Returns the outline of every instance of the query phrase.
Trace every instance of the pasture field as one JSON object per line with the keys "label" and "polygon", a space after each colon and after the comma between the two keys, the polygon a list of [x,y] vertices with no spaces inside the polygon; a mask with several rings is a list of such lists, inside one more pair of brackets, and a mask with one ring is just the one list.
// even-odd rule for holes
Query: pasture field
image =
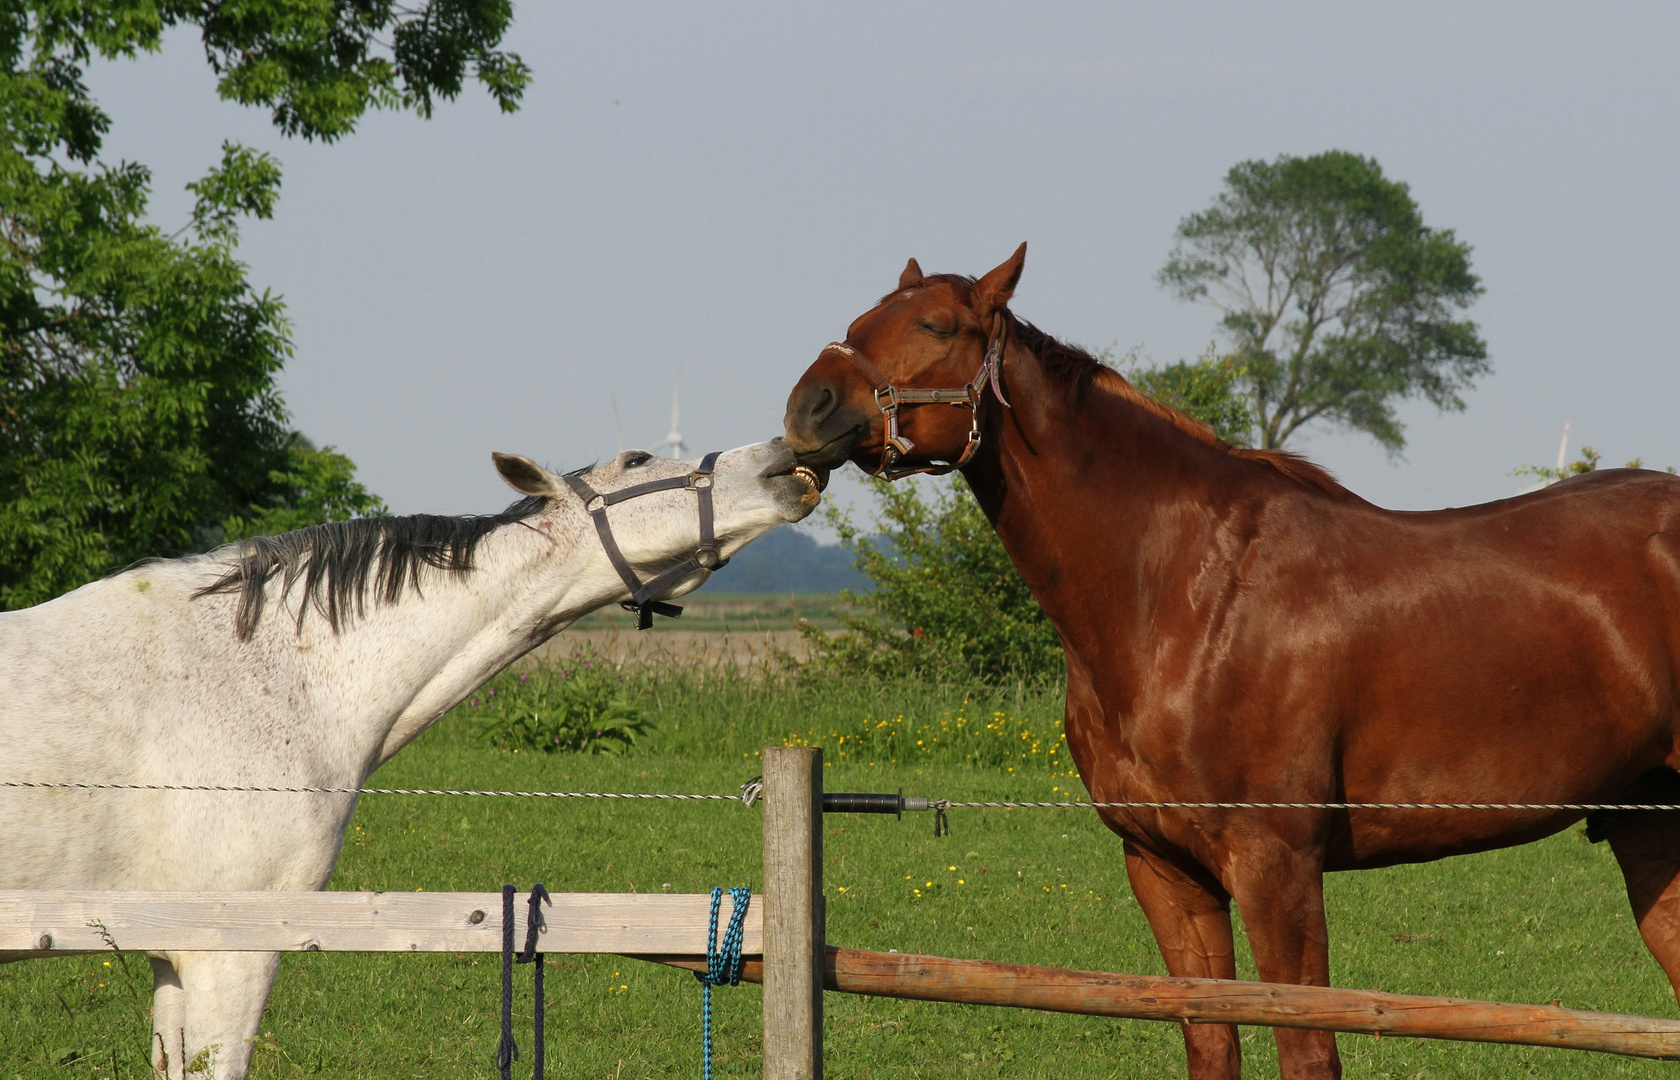
{"label": "pasture field", "polygon": [[635,616],[613,605],[588,614],[535,652],[537,660],[560,660],[586,645],[616,663],[640,667],[722,667],[759,668],[783,654],[803,663],[810,655],[798,627],[804,621],[828,633],[839,629],[838,598],[832,594],[734,593],[702,591],[680,599],[685,612],[678,621],[658,617],[648,632],[637,632]]}
{"label": "pasture field", "polygon": [[[704,589],[675,601],[685,609],[679,620],[657,619],[655,630],[698,632],[758,633],[794,630],[800,621],[808,621],[824,629],[838,628],[840,624],[835,615],[837,595],[821,593],[730,593]],[[636,617],[613,604],[585,616],[572,626],[577,630],[596,631],[611,629],[634,632]]]}
{"label": "pasture field", "polygon": [[[937,688],[800,687],[712,671],[650,677],[644,689],[659,728],[646,747],[622,758],[501,752],[480,744],[459,716],[448,717],[373,778],[381,786],[731,793],[757,770],[755,747],[782,740],[826,745],[829,790],[891,790],[950,799],[1055,798],[1079,790],[1056,751],[1058,702],[1023,690],[991,700]],[[1608,848],[1586,842],[1578,827],[1534,846],[1418,866],[1331,877],[1328,887],[1337,984],[1671,1016],[1676,1005],[1658,968],[1639,943]],[[826,855],[830,942],[842,945],[1139,973],[1164,972],[1125,880],[1119,842],[1085,810],[952,811],[952,836],[934,839],[931,816],[831,818]],[[367,796],[357,811],[332,888],[489,891],[540,880],[554,891],[701,891],[759,881],[759,812],[738,804]],[[284,960],[255,1055],[256,1077],[492,1077],[499,1008],[499,958],[492,955],[289,954]],[[833,1077],[1183,1077],[1178,1029],[1162,1024],[828,995],[827,1064]],[[0,1078],[143,1078],[151,977],[141,957],[86,956],[0,967]],[[571,1079],[698,1076],[700,988],[690,974],[611,957],[548,957],[549,1076]],[[1341,1036],[1349,1078],[1652,1077],[1672,1075],[1673,1065],[1564,1051]],[[758,1077],[760,989],[748,985],[715,991],[717,1077]],[[1269,1031],[1244,1028],[1248,1077],[1276,1076]],[[529,1076],[530,969],[518,968],[518,1076]]]}

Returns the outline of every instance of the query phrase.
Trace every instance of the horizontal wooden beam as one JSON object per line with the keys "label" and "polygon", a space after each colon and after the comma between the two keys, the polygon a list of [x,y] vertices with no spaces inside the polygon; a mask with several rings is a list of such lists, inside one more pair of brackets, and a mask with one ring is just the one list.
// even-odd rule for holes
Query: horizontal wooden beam
{"label": "horizontal wooden beam", "polygon": [[[502,947],[502,901],[500,893],[402,892],[142,892],[0,890],[0,952],[42,953],[104,951],[394,951],[499,952]],[[705,894],[630,894],[556,893],[543,911],[547,929],[539,935],[539,950],[548,953],[602,953],[653,952],[705,956],[710,896]],[[744,924],[744,953],[762,954],[762,904],[754,896]],[[527,904],[522,892],[515,907],[515,947],[524,948]],[[719,939],[734,907],[726,893],[719,910]]]}
{"label": "horizontal wooden beam", "polygon": [[[1295,985],[1130,975],[829,947],[824,969],[825,985],[829,990],[873,996],[1014,1007],[1088,1015],[1197,1023],[1224,1023],[1576,1049],[1680,1061],[1680,1021],[1560,1008]],[[635,958],[692,969],[705,966],[686,957],[642,955]],[[751,960],[744,965],[743,981],[760,982],[763,965]]]}

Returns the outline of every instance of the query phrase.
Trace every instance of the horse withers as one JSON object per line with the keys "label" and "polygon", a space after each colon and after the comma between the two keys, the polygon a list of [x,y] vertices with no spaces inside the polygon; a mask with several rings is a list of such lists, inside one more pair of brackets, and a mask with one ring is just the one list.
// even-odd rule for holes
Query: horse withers
{"label": "horse withers", "polygon": [[[1019,571],[1061,636],[1067,661],[1066,739],[1092,799],[1105,802],[1646,804],[1679,802],[1675,721],[1680,683],[1680,478],[1644,470],[1614,470],[1582,476],[1518,498],[1432,513],[1390,512],[1363,501],[1297,455],[1230,447],[1200,423],[1142,395],[1114,371],[1011,314],[1007,306],[1024,265],[1025,248],[981,278],[923,274],[912,259],[894,290],[850,325],[845,341],[825,348],[789,394],[785,436],[801,462],[821,473],[849,461],[884,477],[960,468]],[[1566,808],[1497,810],[1157,808],[1109,807],[1098,812],[1122,840],[1128,875],[1172,975],[1231,979],[1236,974],[1229,903],[1237,901],[1262,980],[1328,986],[1331,976],[1322,891],[1323,871],[1380,867],[1524,843],[1561,830],[1583,816]],[[1645,943],[1680,989],[1680,814],[1638,811],[1589,823],[1613,845]],[[1235,1027],[1184,1026],[1193,1080],[1233,1080],[1241,1070]],[[1316,1080],[1341,1074],[1332,1034],[1277,1029],[1282,1075]]]}
{"label": "horse withers", "polygon": [[[523,498],[501,514],[481,517],[414,516],[360,519],[239,543],[205,555],[143,563],[32,609],[0,614],[0,782],[357,789],[371,773],[485,680],[587,612],[629,597],[630,590],[605,549],[583,501],[566,481],[523,457],[496,455],[496,467]],[[356,800],[355,795],[0,788],[0,889],[225,890],[319,890],[327,884]],[[775,525],[804,518],[820,499],[816,480],[778,439],[721,453],[710,466],[630,451],[580,477],[593,492],[605,494],[665,479],[677,486],[613,504],[606,514],[624,566],[645,582],[705,549],[697,490],[709,492],[716,558],[725,558]],[[186,1070],[218,1080],[242,1079],[279,958],[275,954],[191,952],[152,956],[155,986],[152,1061],[161,1076],[182,1080]],[[661,599],[690,592],[710,575],[701,566],[665,587]]]}

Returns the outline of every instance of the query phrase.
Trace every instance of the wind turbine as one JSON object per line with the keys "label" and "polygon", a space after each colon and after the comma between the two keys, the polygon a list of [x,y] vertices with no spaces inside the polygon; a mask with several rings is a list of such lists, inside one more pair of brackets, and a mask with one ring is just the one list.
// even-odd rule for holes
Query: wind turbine
{"label": "wind turbine", "polygon": [[680,458],[686,456],[687,448],[679,429],[680,407],[680,371],[676,380],[673,398],[673,404],[670,431],[661,445],[668,450],[667,456],[674,458]]}

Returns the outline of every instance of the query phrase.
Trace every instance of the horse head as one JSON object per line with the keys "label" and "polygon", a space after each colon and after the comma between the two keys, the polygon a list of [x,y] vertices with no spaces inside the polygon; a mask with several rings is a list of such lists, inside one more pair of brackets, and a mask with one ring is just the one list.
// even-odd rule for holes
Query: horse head
{"label": "horse head", "polygon": [[893,478],[918,472],[945,472],[966,463],[980,443],[980,404],[988,386],[1000,402],[1005,399],[999,371],[1009,320],[1005,309],[1023,270],[1026,245],[1022,244],[1009,259],[976,281],[955,275],[924,276],[914,258],[909,261],[895,290],[849,326],[845,341],[828,345],[791,391],[785,416],[786,440],[801,464],[823,475],[850,459],[871,474]]}
{"label": "horse head", "polygon": [[[558,475],[521,456],[497,453],[492,457],[502,478],[519,493],[546,502],[549,512],[569,519],[588,514],[600,543],[598,576],[609,582],[616,576],[628,590],[645,628],[653,613],[671,614],[660,601],[692,591],[747,543],[776,525],[804,519],[820,501],[821,481],[814,471],[799,464],[783,440],[779,438],[688,461],[658,457],[644,450],[625,450],[607,464]],[[530,526],[542,532],[545,524],[539,514]]]}

